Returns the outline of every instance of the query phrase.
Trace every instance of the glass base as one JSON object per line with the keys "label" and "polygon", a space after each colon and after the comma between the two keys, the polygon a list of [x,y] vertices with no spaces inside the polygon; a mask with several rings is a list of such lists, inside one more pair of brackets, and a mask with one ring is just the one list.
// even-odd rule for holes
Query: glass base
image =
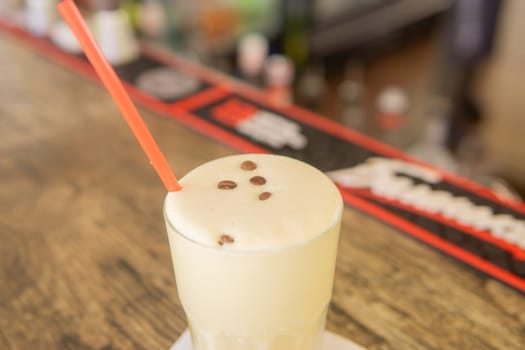
{"label": "glass base", "polygon": [[[346,339],[325,330],[323,346],[323,350],[364,350],[366,349],[356,344],[351,341]],[[169,350],[193,350],[191,342],[191,338],[189,332],[186,330],[181,336],[178,340]]]}

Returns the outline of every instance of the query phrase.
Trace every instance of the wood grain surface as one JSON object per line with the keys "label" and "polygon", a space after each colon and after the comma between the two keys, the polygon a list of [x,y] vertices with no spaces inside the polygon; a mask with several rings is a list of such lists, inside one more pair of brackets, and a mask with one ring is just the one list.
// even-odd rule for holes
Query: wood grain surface
{"label": "wood grain surface", "polygon": [[[162,213],[164,189],[106,92],[100,87],[46,60],[0,33],[0,350],[32,349],[108,350],[113,349],[167,349],[185,328],[185,318],[178,300]],[[327,324],[328,328],[370,349],[525,349],[525,296],[399,233],[375,220],[347,208],[344,217],[333,297]],[[145,120],[179,177],[202,162],[229,154],[233,151],[174,122],[142,110]]]}

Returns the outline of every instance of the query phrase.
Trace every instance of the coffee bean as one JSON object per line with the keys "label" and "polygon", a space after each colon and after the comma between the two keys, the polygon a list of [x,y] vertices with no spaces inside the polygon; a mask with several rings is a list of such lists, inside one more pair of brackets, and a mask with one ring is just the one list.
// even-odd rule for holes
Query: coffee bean
{"label": "coffee bean", "polygon": [[251,171],[256,169],[257,167],[256,163],[255,163],[252,161],[248,160],[241,163],[241,169],[244,170]]}
{"label": "coffee bean", "polygon": [[259,195],[259,199],[263,201],[266,200],[272,196],[272,193],[268,192],[264,192]]}
{"label": "coffee bean", "polygon": [[234,243],[234,238],[226,234],[222,234],[224,235],[221,235],[219,240],[218,243],[218,244],[222,246],[223,245],[226,243]]}
{"label": "coffee bean", "polygon": [[255,176],[251,178],[250,177],[250,182],[255,185],[264,185],[266,183],[266,179],[264,177],[260,176]]}
{"label": "coffee bean", "polygon": [[230,190],[236,188],[237,186],[237,184],[233,181],[228,180],[224,180],[220,182],[219,182],[217,186],[220,189],[226,190]]}

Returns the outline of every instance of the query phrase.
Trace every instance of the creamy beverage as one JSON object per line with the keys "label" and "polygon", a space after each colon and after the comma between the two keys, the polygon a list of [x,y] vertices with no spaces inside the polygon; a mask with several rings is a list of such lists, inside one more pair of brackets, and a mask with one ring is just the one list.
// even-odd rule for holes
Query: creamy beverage
{"label": "creamy beverage", "polygon": [[343,205],[341,197],[335,185],[320,171],[302,162],[281,156],[248,154],[221,158],[199,166],[181,179],[182,190],[167,194],[165,205],[165,216],[179,296],[188,320],[195,350],[319,350],[322,332],[331,295],[340,224]]}

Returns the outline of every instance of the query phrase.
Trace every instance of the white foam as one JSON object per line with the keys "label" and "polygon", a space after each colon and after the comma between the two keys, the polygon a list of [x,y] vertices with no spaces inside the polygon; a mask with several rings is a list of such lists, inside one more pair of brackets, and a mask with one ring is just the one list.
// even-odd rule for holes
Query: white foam
{"label": "white foam", "polygon": [[[180,180],[183,189],[179,192],[169,193],[166,198],[165,208],[168,220],[181,234],[194,241],[217,248],[220,235],[227,234],[234,238],[234,244],[224,244],[223,249],[258,251],[292,246],[315,238],[337,223],[343,203],[338,190],[331,180],[320,171],[302,162],[285,157],[273,155],[250,154],[227,157],[208,162],[193,170]],[[237,188],[230,190],[217,189],[217,184],[225,179],[237,182]],[[251,171],[241,170],[241,162],[251,160],[257,164],[257,168]],[[266,184],[259,186],[251,184],[249,179],[254,176],[262,176],[267,180]],[[272,196],[262,202],[258,197],[261,192],[271,192]]]}

